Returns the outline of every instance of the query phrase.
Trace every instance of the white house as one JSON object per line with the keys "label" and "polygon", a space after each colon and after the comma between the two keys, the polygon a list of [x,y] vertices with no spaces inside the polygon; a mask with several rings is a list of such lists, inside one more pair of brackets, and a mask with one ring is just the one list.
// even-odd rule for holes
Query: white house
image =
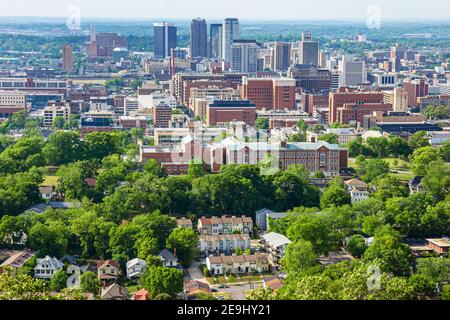
{"label": "white house", "polygon": [[368,185],[362,181],[358,179],[352,179],[345,182],[346,186],[347,189],[351,197],[351,202],[354,203],[360,202],[368,199],[370,194],[368,190]]}
{"label": "white house", "polygon": [[259,253],[254,255],[230,256],[210,256],[206,258],[206,265],[211,275],[232,274],[237,274],[258,273],[267,272],[270,270],[269,259],[268,254]]}
{"label": "white house", "polygon": [[169,267],[176,268],[178,265],[179,261],[177,257],[170,251],[166,249],[164,249],[158,256],[161,262],[164,267]]}
{"label": "white house", "polygon": [[145,261],[141,259],[137,258],[127,262],[126,266],[127,272],[127,276],[129,279],[141,277],[145,271],[146,267],[146,261]]}
{"label": "white house", "polygon": [[41,259],[37,259],[37,263],[34,269],[35,274],[34,276],[35,278],[44,279],[51,279],[55,273],[59,270],[63,269],[64,265],[64,264],[57,259],[49,256],[45,256],[47,257]]}

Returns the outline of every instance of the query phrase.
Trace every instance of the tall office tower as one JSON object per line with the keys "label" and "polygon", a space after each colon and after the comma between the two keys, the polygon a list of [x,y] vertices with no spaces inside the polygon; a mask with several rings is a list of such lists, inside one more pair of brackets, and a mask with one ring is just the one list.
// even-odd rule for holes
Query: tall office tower
{"label": "tall office tower", "polygon": [[211,24],[210,27],[210,58],[214,59],[218,59],[222,58],[222,24]]}
{"label": "tall office tower", "polygon": [[319,62],[319,44],[317,41],[313,41],[312,38],[311,33],[307,32],[302,32],[302,39],[299,44],[299,64],[310,64],[318,66]]}
{"label": "tall office tower", "polygon": [[291,44],[283,42],[276,42],[270,49],[270,69],[274,71],[287,71],[291,64]]}
{"label": "tall office tower", "polygon": [[400,44],[396,44],[396,46],[390,48],[390,61],[392,64],[392,69],[391,71],[395,72],[399,72],[401,69],[401,60],[405,58],[405,50],[398,45]]}
{"label": "tall office tower", "polygon": [[353,60],[353,57],[343,56],[341,61],[339,61],[339,70],[342,76],[341,79],[341,86],[356,86],[363,83],[367,82],[365,67],[365,61],[359,61]]}
{"label": "tall office tower", "polygon": [[256,73],[258,66],[258,46],[255,40],[235,40],[231,47],[231,60],[230,67],[231,71],[237,72],[250,73]]}
{"label": "tall office tower", "polygon": [[231,62],[231,49],[234,40],[240,40],[240,34],[239,23],[238,19],[234,18],[226,18],[223,23],[222,30],[222,58],[227,62]]}
{"label": "tall office tower", "polygon": [[406,92],[403,88],[394,88],[393,91],[385,91],[384,94],[384,100],[383,102],[387,104],[392,104],[394,113],[395,112],[406,112],[408,109],[408,96]]}
{"label": "tall office tower", "polygon": [[73,51],[71,46],[67,45],[65,45],[62,49],[62,68],[65,72],[69,73],[73,72],[74,68],[74,64]]}
{"label": "tall office tower", "polygon": [[177,47],[177,28],[174,24],[170,23],[162,22],[164,23],[156,23],[153,25],[154,29],[154,50],[155,58],[165,58],[171,56],[171,50]]}
{"label": "tall office tower", "polygon": [[319,58],[319,67],[325,69],[327,66],[327,58],[326,54],[322,51],[320,51]]}
{"label": "tall office tower", "polygon": [[191,24],[190,45],[190,53],[192,58],[201,57],[208,57],[207,42],[207,24],[205,20],[200,18],[196,19],[192,20]]}

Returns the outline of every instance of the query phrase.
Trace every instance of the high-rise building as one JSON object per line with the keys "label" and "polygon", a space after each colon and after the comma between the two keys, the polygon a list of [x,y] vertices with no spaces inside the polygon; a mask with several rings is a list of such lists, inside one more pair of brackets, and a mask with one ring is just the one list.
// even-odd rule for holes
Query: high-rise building
{"label": "high-rise building", "polygon": [[153,25],[154,29],[154,52],[155,58],[165,58],[171,56],[171,50],[177,47],[177,28],[174,24],[170,23],[162,22],[164,23],[156,23]]}
{"label": "high-rise building", "polygon": [[339,61],[339,70],[341,74],[341,86],[356,86],[363,83],[367,82],[365,67],[365,61],[357,61],[352,58],[347,56],[343,56],[341,61]]}
{"label": "high-rise building", "polygon": [[276,42],[270,49],[270,69],[274,71],[287,71],[291,64],[291,44],[284,42]]}
{"label": "high-rise building", "polygon": [[403,82],[403,86],[405,91],[406,91],[408,98],[408,106],[412,108],[416,107],[418,105],[417,100],[417,98],[427,96],[429,92],[429,86],[425,79],[413,79],[411,80],[407,80]]}
{"label": "high-rise building", "polygon": [[210,27],[210,58],[214,59],[218,59],[222,58],[222,29],[223,25],[221,24],[211,24]]}
{"label": "high-rise building", "polygon": [[250,73],[256,73],[258,70],[258,46],[255,40],[235,40],[231,47],[231,60],[230,67],[231,71],[237,72]]}
{"label": "high-rise building", "polygon": [[310,64],[318,66],[319,62],[319,44],[317,41],[313,41],[311,33],[307,32],[302,32],[302,39],[299,44],[299,64]]}
{"label": "high-rise building", "polygon": [[312,93],[316,93],[324,91],[330,91],[332,78],[331,73],[328,69],[322,69],[318,68],[314,65],[308,64],[301,64],[299,65],[295,65],[290,67],[288,71],[288,76],[296,80],[297,84],[296,83],[297,88],[303,91]]}
{"label": "high-rise building", "polygon": [[395,112],[406,112],[408,108],[408,96],[406,92],[403,88],[395,88],[391,91],[385,91],[384,94],[384,103],[387,103],[392,104],[394,113]]}
{"label": "high-rise building", "polygon": [[207,24],[205,19],[199,18],[192,20],[191,24],[190,45],[190,53],[192,58],[201,57],[208,57],[207,42]]}
{"label": "high-rise building", "polygon": [[86,45],[86,50],[89,58],[104,57],[111,57],[112,53],[115,48],[128,48],[128,40],[126,36],[121,36],[116,33],[98,33],[93,27],[90,31],[90,38]]}
{"label": "high-rise building", "polygon": [[238,19],[234,18],[226,18],[223,23],[222,30],[222,58],[227,62],[231,62],[231,48],[233,44],[234,40],[240,39],[240,32],[239,23]]}
{"label": "high-rise building", "polygon": [[395,44],[397,45],[393,47],[391,47],[390,52],[390,61],[392,64],[392,70],[390,70],[394,72],[398,72],[400,71],[402,66],[401,64],[401,60],[405,58],[405,49],[400,47],[399,44]]}
{"label": "high-rise building", "polygon": [[71,46],[67,45],[65,45],[62,49],[62,68],[65,72],[69,73],[73,72],[74,68],[74,64],[73,51]]}
{"label": "high-rise building", "polygon": [[241,95],[243,99],[249,100],[253,102],[258,110],[266,109],[267,110],[276,110],[295,109],[296,105],[296,82],[294,79],[286,78],[250,78],[244,77]]}

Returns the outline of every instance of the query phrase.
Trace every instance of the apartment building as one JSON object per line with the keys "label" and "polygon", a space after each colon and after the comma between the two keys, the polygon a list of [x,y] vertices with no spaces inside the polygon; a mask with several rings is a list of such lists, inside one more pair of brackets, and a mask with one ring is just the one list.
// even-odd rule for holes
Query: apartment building
{"label": "apartment building", "polygon": [[252,235],[253,231],[253,220],[249,217],[244,216],[238,217],[234,216],[230,217],[224,216],[222,217],[213,217],[209,218],[203,217],[198,221],[198,230],[201,235],[230,235],[234,233],[238,233],[243,234]]}
{"label": "apartment building", "polygon": [[236,250],[240,249],[244,251],[250,248],[250,236],[247,234],[225,234],[223,235],[205,235],[200,237],[199,242],[199,248],[200,252],[207,255],[212,254],[216,254],[225,253],[230,254]]}
{"label": "apartment building", "polygon": [[209,256],[206,260],[206,265],[211,275],[234,274],[262,273],[270,271],[269,258],[267,254],[263,254],[258,254],[253,255],[233,256]]}
{"label": "apartment building", "polygon": [[64,119],[64,121],[68,121],[71,113],[71,107],[68,105],[64,105],[60,106],[56,105],[52,105],[45,108],[44,109],[44,126],[46,127],[50,127],[53,125],[55,118],[60,117]]}

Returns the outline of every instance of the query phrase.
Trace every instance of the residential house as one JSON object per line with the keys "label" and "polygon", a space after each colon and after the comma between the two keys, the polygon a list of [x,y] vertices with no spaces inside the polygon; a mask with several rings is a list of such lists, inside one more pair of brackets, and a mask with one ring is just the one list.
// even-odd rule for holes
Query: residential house
{"label": "residential house", "polygon": [[272,263],[275,264],[284,257],[287,246],[292,242],[288,238],[283,235],[276,233],[272,232],[262,236],[263,240],[262,241],[264,245],[266,250],[269,254]]}
{"label": "residential house", "polygon": [[259,253],[258,254],[237,256],[236,255],[230,256],[210,256],[206,258],[206,265],[211,275],[215,276],[225,274],[237,274],[260,273],[267,272],[270,270],[269,259],[268,254]]}
{"label": "residential house", "polygon": [[199,241],[199,252],[207,254],[205,255],[214,254],[226,253],[230,254],[239,248],[244,251],[250,248],[250,236],[246,234],[229,234],[225,235],[214,235],[210,236],[208,235],[204,236],[200,236]]}
{"label": "residential house", "polygon": [[278,213],[274,212],[271,210],[265,208],[258,211],[256,211],[256,224],[257,228],[261,231],[265,231],[269,229],[269,223],[270,219],[277,220],[277,219],[281,219],[287,216],[287,213]]}
{"label": "residential house", "polygon": [[41,259],[37,259],[37,263],[34,269],[35,274],[34,276],[35,278],[44,279],[51,279],[55,273],[59,270],[63,269],[64,265],[64,264],[57,259],[49,256],[45,256],[47,257]]}
{"label": "residential house", "polygon": [[349,193],[350,193],[351,199],[352,204],[355,203],[363,201],[368,199],[369,197],[368,185],[364,182],[358,179],[354,178],[344,182]]}
{"label": "residential house", "polygon": [[140,278],[145,272],[146,268],[146,261],[143,260],[138,258],[134,258],[136,259],[131,260],[126,263],[127,277],[130,279],[136,278]]}
{"label": "residential house", "polygon": [[193,225],[192,220],[185,218],[179,218],[181,219],[177,219],[177,226],[180,227],[189,229],[193,229]]}
{"label": "residential house", "polygon": [[244,216],[238,217],[234,216],[230,217],[225,216],[221,217],[213,217],[209,218],[203,217],[199,219],[198,226],[198,230],[201,235],[218,235],[238,233],[243,234],[248,234],[251,236],[253,232],[253,220],[249,217]]}
{"label": "residential house", "polygon": [[114,283],[109,286],[105,288],[102,289],[101,294],[101,300],[127,300],[128,298],[128,289],[119,285],[115,283]]}
{"label": "residential house", "polygon": [[168,267],[177,268],[179,263],[179,259],[169,250],[168,249],[164,249],[158,256],[161,262],[164,267]]}
{"label": "residential house", "polygon": [[120,274],[120,265],[117,261],[111,260],[107,260],[105,261],[100,261],[97,265],[97,270],[98,278],[104,286],[109,285],[117,281],[118,278]]}
{"label": "residential house", "polygon": [[55,186],[40,186],[39,188],[41,195],[41,196],[44,200],[49,201],[53,200],[56,195],[57,195]]}

